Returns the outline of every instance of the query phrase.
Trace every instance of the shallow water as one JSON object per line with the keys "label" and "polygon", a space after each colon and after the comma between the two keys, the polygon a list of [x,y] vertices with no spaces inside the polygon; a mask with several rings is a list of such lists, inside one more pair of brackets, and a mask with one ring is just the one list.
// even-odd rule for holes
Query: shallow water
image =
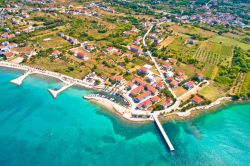
{"label": "shallow water", "polygon": [[175,148],[175,152],[169,152],[156,127],[154,124],[139,125],[129,124],[119,119],[118,117],[103,109],[82,99],[82,96],[91,92],[89,91],[75,88],[71,88],[59,95],[57,99],[53,99],[46,89],[51,88],[57,88],[62,85],[60,82],[35,75],[28,77],[24,82],[20,88],[8,82],[21,75],[22,72],[0,67],[0,166],[50,166],[98,165],[133,166],[172,165],[249,165],[250,161],[250,104],[238,105],[231,105],[223,108],[219,111],[202,116],[195,119],[182,122],[173,122],[165,123],[164,127]]}

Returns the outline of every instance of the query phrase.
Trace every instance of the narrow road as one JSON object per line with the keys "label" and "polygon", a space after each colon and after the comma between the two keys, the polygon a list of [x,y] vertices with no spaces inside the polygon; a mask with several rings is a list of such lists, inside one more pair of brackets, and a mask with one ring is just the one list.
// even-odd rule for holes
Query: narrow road
{"label": "narrow road", "polygon": [[161,77],[168,89],[171,93],[176,101],[175,102],[172,106],[166,109],[161,111],[157,111],[158,116],[160,113],[169,112],[170,112],[175,109],[179,107],[180,103],[180,101],[177,97],[175,93],[173,91],[168,83],[167,83],[165,78],[164,75],[160,69],[160,68],[154,57],[153,58],[152,53],[149,49],[147,44],[145,40],[148,35],[154,26],[153,24],[146,33],[143,38],[143,44],[147,49],[147,54],[149,55],[153,62]]}
{"label": "narrow road", "polygon": [[145,40],[147,36],[150,32],[152,29],[154,25],[152,25],[148,31],[146,33],[143,38],[143,44],[147,49],[147,54],[149,55],[153,62],[160,75],[162,79],[166,85],[168,89],[174,97],[176,100],[177,98],[177,97],[173,91],[170,87],[168,83],[166,81],[164,75],[160,69],[160,68],[154,57],[153,58],[152,53],[149,49],[147,45]]}

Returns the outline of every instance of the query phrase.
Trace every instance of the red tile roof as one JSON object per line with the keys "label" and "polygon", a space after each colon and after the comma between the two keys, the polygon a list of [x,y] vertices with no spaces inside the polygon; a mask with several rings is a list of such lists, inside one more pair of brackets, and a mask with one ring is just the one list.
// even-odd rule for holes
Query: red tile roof
{"label": "red tile roof", "polygon": [[171,66],[172,65],[168,62],[166,62],[163,66],[163,67],[167,67],[166,68]]}
{"label": "red tile roof", "polygon": [[170,105],[171,103],[172,105],[173,100],[170,98],[168,98],[164,100],[161,102],[161,105],[165,107]]}
{"label": "red tile roof", "polygon": [[175,74],[179,76],[182,76],[184,74],[182,72],[178,71],[176,71]]}
{"label": "red tile roof", "polygon": [[145,88],[142,86],[138,86],[138,87],[132,90],[131,89],[131,94],[134,95],[139,93]]}
{"label": "red tile roof", "polygon": [[145,101],[141,103],[140,102],[141,106],[142,106],[146,108],[150,107],[152,105],[152,101],[151,103],[150,99],[149,99]]}
{"label": "red tile roof", "polygon": [[178,61],[174,58],[170,58],[169,61],[172,63],[176,63]]}
{"label": "red tile roof", "polygon": [[156,102],[160,100],[161,99],[157,96],[155,96],[151,98],[152,103],[153,102]]}
{"label": "red tile roof", "polygon": [[133,82],[129,82],[127,85],[129,87],[131,87],[135,84]]}
{"label": "red tile roof", "polygon": [[175,80],[172,80],[170,83],[170,85],[175,86],[179,85],[177,84],[179,83]]}
{"label": "red tile roof", "polygon": [[114,50],[114,48],[113,47],[109,47],[105,50],[108,52],[110,52]]}
{"label": "red tile roof", "polygon": [[148,91],[146,91],[144,92],[137,97],[135,97],[139,100],[141,100],[147,97],[152,93]]}
{"label": "red tile roof", "polygon": [[136,78],[133,80],[141,85],[143,85],[143,86],[147,84],[147,83],[140,79],[140,78]]}
{"label": "red tile roof", "polygon": [[112,81],[122,81],[123,79],[123,77],[121,76],[111,76],[110,79]]}
{"label": "red tile roof", "polygon": [[6,57],[10,57],[14,54],[11,52],[6,52],[5,55]]}
{"label": "red tile roof", "polygon": [[195,76],[202,78],[203,76],[203,74],[201,73],[197,73],[197,75]]}
{"label": "red tile roof", "polygon": [[172,77],[167,77],[167,80],[170,82],[174,80],[174,78]]}
{"label": "red tile roof", "polygon": [[140,71],[148,71],[149,69],[143,66],[138,69]]}
{"label": "red tile roof", "polygon": [[189,86],[189,87],[194,85],[194,82],[192,81],[187,81],[189,82],[184,83]]}
{"label": "red tile roof", "polygon": [[192,100],[193,101],[197,103],[202,103],[204,100],[200,97],[196,95],[196,96],[193,97]]}
{"label": "red tile roof", "polygon": [[147,84],[146,88],[148,88],[146,89],[152,93],[157,93],[159,91],[152,86],[153,85]]}
{"label": "red tile roof", "polygon": [[86,57],[86,53],[85,55],[83,52],[79,52],[78,51],[77,56],[82,58],[85,57]]}
{"label": "red tile roof", "polygon": [[122,51],[120,50],[119,50],[114,53],[114,54],[120,56],[118,55],[122,55]]}
{"label": "red tile roof", "polygon": [[139,47],[135,45],[131,45],[130,48],[133,49],[139,50]]}
{"label": "red tile roof", "polygon": [[155,85],[156,87],[163,88],[164,86],[164,82],[162,81],[158,81],[160,82],[156,82]]}
{"label": "red tile roof", "polygon": [[52,54],[54,55],[58,55],[62,53],[61,52],[57,50],[54,50]]}

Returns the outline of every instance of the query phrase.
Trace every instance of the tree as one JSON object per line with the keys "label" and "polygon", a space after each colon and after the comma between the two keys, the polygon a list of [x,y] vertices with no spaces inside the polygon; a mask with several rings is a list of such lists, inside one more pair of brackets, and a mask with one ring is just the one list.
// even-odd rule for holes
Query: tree
{"label": "tree", "polygon": [[102,82],[98,79],[95,80],[95,85],[98,85]]}

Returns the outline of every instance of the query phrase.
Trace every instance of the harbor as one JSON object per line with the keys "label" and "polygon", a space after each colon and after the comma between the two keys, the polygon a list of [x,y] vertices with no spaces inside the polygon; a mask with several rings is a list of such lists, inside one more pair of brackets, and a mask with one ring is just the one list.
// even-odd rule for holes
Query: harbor
{"label": "harbor", "polygon": [[[8,69],[2,68],[5,74],[1,73],[0,86],[0,91],[9,93],[1,93],[1,110],[0,123],[2,152],[0,156],[4,161],[0,165],[30,165],[39,161],[40,164],[34,165],[50,165],[59,166],[63,162],[65,166],[74,165],[85,165],[92,162],[94,157],[99,159],[95,161],[95,165],[109,165],[111,158],[114,165],[166,165],[179,166],[191,161],[194,165],[198,165],[208,158],[213,158],[213,160],[206,161],[207,164],[216,165],[221,161],[228,165],[232,163],[242,165],[250,160],[238,151],[248,154],[249,150],[247,143],[249,136],[249,125],[248,121],[249,109],[249,105],[231,105],[219,111],[215,114],[208,114],[205,116],[201,116],[190,121],[173,122],[161,123],[172,143],[174,147],[174,151],[170,151],[161,137],[159,130],[153,122],[142,124],[135,124],[128,121],[124,121],[117,117],[89,102],[81,100],[82,94],[86,91],[70,88],[55,100],[47,92],[48,87],[60,85],[60,83],[55,84],[55,81],[43,81],[32,76],[23,83],[21,88],[17,88],[8,82],[19,75],[21,73],[7,74]],[[227,117],[222,124],[218,119],[224,119],[222,118]],[[15,96],[18,100],[11,100]],[[20,98],[20,94],[26,95]],[[239,134],[245,135],[239,138]],[[96,143],[90,145],[91,141]],[[225,155],[230,151],[230,155]],[[193,131],[194,129],[202,132]],[[65,159],[65,155],[69,156]],[[10,70],[13,73],[16,71]],[[116,153],[119,151],[123,153]]]}
{"label": "harbor", "polygon": [[[169,112],[178,107],[179,101],[175,102],[175,104],[164,110],[152,112],[148,111],[131,109],[131,105],[128,104],[131,102],[126,101],[126,98],[123,98],[124,102],[120,102],[115,100],[117,94],[119,94],[117,90],[114,90],[113,94],[109,95],[108,96],[108,92],[105,92],[106,87],[102,85],[95,86],[89,82],[85,79],[81,80],[72,78],[61,74],[48,71],[39,69],[32,68],[27,66],[14,64],[12,63],[0,61],[0,66],[8,67],[17,69],[25,71],[24,74],[11,81],[10,82],[20,86],[27,77],[32,74],[39,74],[44,75],[55,78],[63,82],[63,87],[56,89],[48,89],[49,93],[51,94],[54,99],[58,97],[59,94],[71,87],[75,85],[81,86],[86,88],[95,89],[99,92],[103,92],[103,95],[97,94],[99,93],[86,96],[84,96],[84,99],[92,101],[96,101],[100,105],[106,105],[108,109],[114,109],[118,113],[124,118],[130,121],[138,122],[151,121],[155,121],[155,123],[165,141],[165,142],[168,147],[170,151],[174,151],[174,147],[171,142],[169,138],[163,128],[158,118],[162,113]],[[208,106],[196,107],[198,108],[207,109],[215,105],[220,104],[221,101],[226,100],[231,100],[228,98],[222,98],[214,103],[212,103]],[[186,113],[175,113],[179,116],[183,116],[184,117],[188,115],[191,111],[197,109],[194,108]]]}

